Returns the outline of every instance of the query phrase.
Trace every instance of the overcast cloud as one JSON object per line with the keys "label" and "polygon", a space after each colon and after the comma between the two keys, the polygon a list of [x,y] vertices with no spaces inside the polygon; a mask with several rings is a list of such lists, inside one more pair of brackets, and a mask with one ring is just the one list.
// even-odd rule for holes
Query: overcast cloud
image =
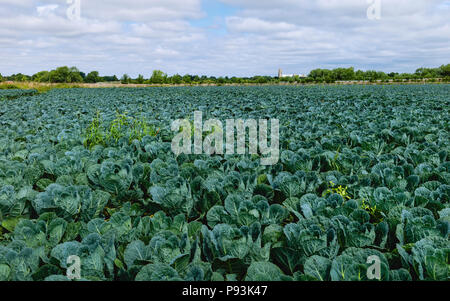
{"label": "overcast cloud", "polygon": [[0,0],[0,73],[7,75],[19,72],[29,74],[63,65],[76,66],[83,71],[99,70],[102,75],[143,74],[148,77],[153,69],[160,69],[170,74],[228,75],[232,76],[275,75],[280,67],[287,73],[307,73],[314,68],[354,67],[365,70],[372,69],[388,71],[411,72],[421,66],[434,67],[450,63],[450,0],[381,0],[380,20],[372,20],[367,17],[367,10],[371,4],[366,0],[148,0],[81,0],[80,20],[76,19],[76,14],[67,14],[68,9],[76,0]]}

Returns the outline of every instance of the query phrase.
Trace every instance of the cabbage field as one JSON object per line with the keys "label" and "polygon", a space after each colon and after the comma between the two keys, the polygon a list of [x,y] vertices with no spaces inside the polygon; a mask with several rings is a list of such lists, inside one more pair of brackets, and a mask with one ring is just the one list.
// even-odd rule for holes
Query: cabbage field
{"label": "cabbage field", "polygon": [[24,96],[28,96],[35,95],[37,91],[35,90],[28,90],[10,89],[0,90],[0,101],[5,100],[9,100],[18,98]]}
{"label": "cabbage field", "polygon": [[[371,86],[292,86],[58,89],[42,94],[25,91],[0,91],[0,281],[65,281],[73,263],[69,258],[77,255],[81,265],[79,279],[107,281],[160,280],[219,281],[245,280],[250,281],[369,280],[370,258],[379,258],[379,281],[448,280],[450,247],[450,147],[449,131],[450,85]],[[272,166],[261,166],[259,155],[173,155],[171,121],[181,118],[193,119],[193,111],[203,111],[204,118],[229,119],[280,119],[280,161]]]}

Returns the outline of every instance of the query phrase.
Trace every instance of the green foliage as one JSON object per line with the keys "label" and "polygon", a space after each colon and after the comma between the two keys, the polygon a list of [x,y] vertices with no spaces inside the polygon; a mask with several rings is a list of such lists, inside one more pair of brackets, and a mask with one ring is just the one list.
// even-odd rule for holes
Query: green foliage
{"label": "green foliage", "polygon": [[107,134],[107,139],[112,139],[117,143],[119,139],[126,135],[126,128],[130,127],[129,126],[130,119],[126,114],[128,113],[121,113],[117,112],[116,114],[116,118],[112,121],[109,127],[109,131]]}
{"label": "green foliage", "polygon": [[0,101],[7,100],[12,100],[20,98],[26,96],[31,96],[35,95],[38,91],[33,89],[26,90],[18,89],[18,87],[14,85],[7,85],[2,87],[0,85]]}
{"label": "green foliage", "polygon": [[162,84],[166,82],[167,78],[167,74],[160,70],[154,70],[150,79],[149,82],[153,84]]}
{"label": "green foliage", "polygon": [[[103,89],[53,89],[47,93],[23,95],[21,90],[0,90],[0,98],[11,93],[15,98],[0,103],[0,281],[47,281],[66,280],[67,256],[80,256],[82,280],[106,281],[161,280],[196,281],[275,281],[367,281],[368,257],[379,256],[382,281],[447,281],[449,276],[450,192],[448,126],[448,85],[387,86],[229,87],[199,87]],[[207,118],[229,119],[231,114],[240,118],[277,117],[280,121],[280,159],[275,166],[261,166],[259,155],[175,155],[171,150],[171,122],[176,119],[190,117],[196,108],[208,108]],[[192,81],[207,80],[193,76]],[[223,82],[238,80],[224,77]]]}
{"label": "green foliage", "polygon": [[111,121],[109,125],[105,125],[101,117],[100,112],[97,112],[96,116],[92,120],[90,124],[86,130],[84,135],[85,137],[84,143],[85,147],[92,148],[96,145],[106,146],[110,142],[118,143],[121,138],[127,137],[130,144],[135,140],[141,141],[146,136],[156,137],[159,131],[154,126],[149,124],[144,117],[138,118],[127,116],[127,112],[123,113],[116,112],[116,118]]}
{"label": "green foliage", "polygon": [[323,197],[327,197],[330,194],[337,194],[341,196],[344,201],[349,200],[352,198],[348,193],[348,191],[347,193],[348,187],[344,187],[341,185],[340,185],[336,187],[336,184],[331,181],[329,182],[330,186],[322,195]]}
{"label": "green foliage", "polygon": [[[423,82],[424,80],[434,83],[440,81],[447,82],[450,75],[450,63],[437,68],[419,68],[413,74],[407,73],[400,74],[395,72],[386,73],[381,71],[369,70],[365,71],[359,70],[355,71],[353,67],[346,68],[326,69],[312,69],[307,77],[301,77],[297,75],[290,77],[261,76],[257,75],[252,77],[218,77],[220,78],[186,74],[183,76],[177,74],[170,76],[160,70],[154,70],[150,78],[146,80],[143,75],[139,74],[137,78],[133,79],[126,74],[120,79],[121,84],[151,84],[160,85],[167,84],[178,85],[182,84],[187,85],[237,85],[260,84],[258,85],[285,83],[294,84],[328,83],[330,84],[342,81],[361,81],[375,83],[404,82],[404,81]],[[87,83],[108,82],[117,82],[120,80],[116,76],[106,76],[100,77],[97,71],[90,72],[87,76],[75,67],[68,67],[64,66],[50,71],[41,71],[31,76],[19,73],[8,76],[0,77],[0,82],[6,80],[17,82],[28,82],[30,81],[44,83],[79,83],[83,82]]]}
{"label": "green foliage", "polygon": [[85,138],[84,145],[89,148],[91,148],[96,145],[104,145],[106,141],[105,140],[105,134],[102,128],[102,121],[99,110],[96,114],[96,115],[91,122],[91,123],[87,129],[85,134]]}
{"label": "green foliage", "polygon": [[89,83],[96,83],[100,81],[101,81],[101,79],[98,71],[93,71],[89,73],[84,80],[84,82]]}
{"label": "green foliage", "polygon": [[44,71],[40,72],[32,76],[32,80],[38,82],[61,83],[79,83],[83,82],[83,78],[80,71],[76,67],[72,67],[62,66],[64,67],[59,67],[54,70],[48,71],[50,72]]}
{"label": "green foliage", "polygon": [[143,75],[139,74],[138,78],[136,79],[136,83],[139,84],[143,84],[145,80]]}
{"label": "green foliage", "polygon": [[181,75],[177,74],[175,75],[171,78],[171,83],[174,84],[181,84],[183,80]]}
{"label": "green foliage", "polygon": [[131,83],[131,79],[129,75],[128,74],[124,74],[121,79],[121,83],[123,84],[127,84]]}
{"label": "green foliage", "polygon": [[371,223],[375,224],[379,224],[380,223],[384,220],[385,215],[378,207],[377,209],[377,205],[371,206],[371,205],[367,203],[365,199],[362,200],[361,209],[362,209],[369,213],[369,214],[371,218],[370,219]]}

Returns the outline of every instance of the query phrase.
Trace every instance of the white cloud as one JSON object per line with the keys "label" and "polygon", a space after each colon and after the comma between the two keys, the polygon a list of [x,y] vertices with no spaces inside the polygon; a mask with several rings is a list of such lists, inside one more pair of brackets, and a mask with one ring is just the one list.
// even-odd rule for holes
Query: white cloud
{"label": "white cloud", "polygon": [[38,16],[42,17],[46,17],[52,14],[58,7],[58,5],[45,5],[43,6],[38,6],[36,9]]}
{"label": "white cloud", "polygon": [[230,15],[213,15],[212,25],[194,26],[195,22],[209,16],[203,11],[201,0],[108,0],[81,0],[81,21],[72,21],[67,18],[66,11],[69,6],[65,0],[0,0],[0,73],[5,74],[20,72],[28,74],[62,65],[75,65],[84,71],[97,70],[104,74],[150,74],[152,69],[161,69],[169,73],[193,73],[215,75],[234,75],[275,74],[279,66],[289,73],[307,73],[311,68],[349,66],[366,69],[382,69],[386,71],[412,71],[419,66],[435,66],[450,62],[450,22],[450,6],[448,0],[381,0],[381,19],[377,21],[368,20],[366,12],[369,5],[366,0],[220,0],[223,4],[235,6],[236,12]]}
{"label": "white cloud", "polygon": [[[148,22],[158,20],[164,20],[190,18],[198,18],[202,16],[201,7],[201,0],[140,0],[110,0],[106,1],[102,0],[80,0],[81,8],[81,17],[89,19],[94,19],[104,21],[108,21],[112,20],[120,22]],[[39,0],[43,3],[53,4],[59,0]]]}
{"label": "white cloud", "polygon": [[[227,26],[232,35],[228,38],[247,44],[240,48],[250,47],[257,53],[263,53],[266,58],[262,63],[261,69],[276,70],[277,65],[293,72],[304,72],[316,67],[334,67],[354,65],[364,69],[376,68],[388,71],[411,71],[420,66],[434,66],[450,62],[450,44],[448,38],[450,34],[449,26],[450,10],[437,7],[445,1],[431,0],[403,0],[393,1],[381,0],[381,21],[368,20],[366,12],[369,5],[365,0],[319,0],[315,1],[299,0],[281,0],[277,1],[261,0],[221,0],[225,3],[239,5],[243,8],[238,15],[228,18]],[[239,38],[243,35],[247,35],[248,43]]]}
{"label": "white cloud", "polygon": [[226,22],[228,27],[231,31],[238,32],[256,32],[261,33],[282,32],[291,31],[296,29],[295,25],[284,22],[272,22],[266,21],[256,18],[244,18],[234,16],[226,18]]}

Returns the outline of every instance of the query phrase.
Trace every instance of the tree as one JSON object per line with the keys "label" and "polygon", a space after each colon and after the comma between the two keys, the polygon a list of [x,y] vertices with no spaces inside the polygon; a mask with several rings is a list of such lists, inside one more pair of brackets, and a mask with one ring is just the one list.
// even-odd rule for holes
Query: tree
{"label": "tree", "polygon": [[49,82],[58,83],[76,83],[83,82],[83,77],[82,77],[80,72],[76,67],[72,67],[70,68],[66,66],[63,66],[49,72]]}
{"label": "tree", "polygon": [[121,79],[121,83],[124,84],[129,84],[131,80],[130,76],[126,74],[124,74]]}
{"label": "tree", "polygon": [[381,80],[385,80],[389,77],[386,75],[387,74],[381,71],[378,71],[376,77],[376,79]]}
{"label": "tree", "polygon": [[49,82],[49,72],[47,71],[40,71],[32,76],[31,80],[37,82]]}
{"label": "tree", "polygon": [[82,75],[83,73],[79,71],[77,67],[72,67],[70,68],[69,69],[69,74],[67,80],[64,82],[71,83],[79,83],[83,82],[83,77]]}
{"label": "tree", "polygon": [[397,72],[392,72],[387,75],[391,78],[393,78],[399,75],[399,73]]}
{"label": "tree", "polygon": [[263,76],[255,76],[254,79],[255,82],[260,84],[264,84],[269,82],[268,78]]}
{"label": "tree", "polygon": [[65,82],[68,75],[69,71],[68,67],[60,67],[55,70],[51,70],[49,73],[49,82],[56,83],[63,83]]}
{"label": "tree", "polygon": [[341,76],[342,80],[348,81],[350,80],[354,80],[355,76],[354,68],[352,67],[348,68],[343,68]]}
{"label": "tree", "polygon": [[101,81],[101,79],[98,71],[91,71],[86,77],[84,81],[87,83],[96,83],[100,81]]}
{"label": "tree", "polygon": [[162,84],[166,82],[167,76],[163,71],[159,70],[154,70],[150,79],[150,83],[157,84]]}
{"label": "tree", "polygon": [[0,82],[3,82],[4,80],[2,75],[1,74],[0,72]]}
{"label": "tree", "polygon": [[355,77],[354,75],[355,80],[364,80],[364,71],[360,70],[357,70],[355,73]]}
{"label": "tree", "polygon": [[417,77],[418,78],[434,78],[439,77],[441,69],[439,68],[420,68],[416,70],[415,74]]}
{"label": "tree", "polygon": [[183,82],[187,84],[190,84],[192,82],[192,78],[191,75],[186,74],[186,75],[183,76]]}
{"label": "tree", "polygon": [[309,77],[312,77],[315,81],[319,82],[328,81],[332,81],[333,79],[333,75],[331,70],[325,69],[315,69],[310,72]]}
{"label": "tree", "polygon": [[178,74],[174,75],[171,79],[171,82],[174,84],[181,84],[182,82],[182,76]]}
{"label": "tree", "polygon": [[118,82],[119,80],[116,75],[112,76],[105,76],[101,78],[102,81],[109,82]]}
{"label": "tree", "polygon": [[19,74],[14,74],[10,77],[12,81],[20,82],[24,82],[29,80],[30,79],[29,76],[25,75],[21,73],[17,73]]}
{"label": "tree", "polygon": [[348,80],[352,80],[354,77],[354,69],[352,68],[347,68],[349,69],[343,68],[339,68],[332,70],[332,74],[329,78],[341,81]]}
{"label": "tree", "polygon": [[143,75],[139,74],[137,80],[136,78],[136,83],[139,84],[143,84],[145,80]]}
{"label": "tree", "polygon": [[440,72],[441,76],[445,77],[449,77],[450,75],[450,64],[446,64],[448,65],[443,65],[439,68],[440,70]]}

